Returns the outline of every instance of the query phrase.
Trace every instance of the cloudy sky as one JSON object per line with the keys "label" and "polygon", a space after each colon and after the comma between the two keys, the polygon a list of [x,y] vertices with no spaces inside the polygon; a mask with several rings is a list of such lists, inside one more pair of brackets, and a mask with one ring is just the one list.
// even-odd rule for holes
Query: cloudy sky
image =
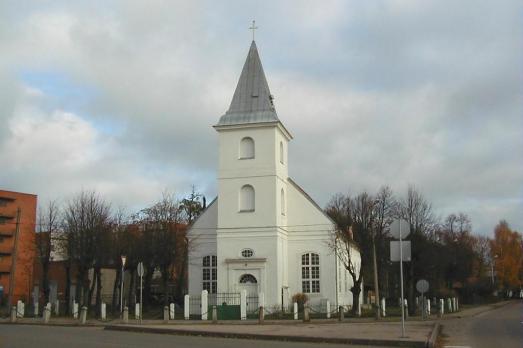
{"label": "cloudy sky", "polygon": [[506,218],[513,227],[523,231],[523,158],[522,9],[518,1],[257,1],[42,1],[0,0],[0,188],[38,194],[41,203],[53,198],[65,201],[81,189],[96,189],[115,205],[137,210],[159,198],[164,190],[185,194],[193,184],[210,198],[216,194],[217,134],[211,127],[227,109],[251,41],[250,20],[257,19],[256,39],[279,117],[294,136],[289,152],[290,175],[323,207],[334,192],[375,191],[380,185],[389,184],[400,197],[412,183],[431,201],[438,216],[461,211],[470,215],[475,232],[490,235],[497,221]]}

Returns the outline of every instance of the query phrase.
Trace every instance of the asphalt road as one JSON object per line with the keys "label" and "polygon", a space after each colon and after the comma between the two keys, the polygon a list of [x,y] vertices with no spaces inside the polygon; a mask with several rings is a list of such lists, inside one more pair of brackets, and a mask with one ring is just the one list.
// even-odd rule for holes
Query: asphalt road
{"label": "asphalt road", "polygon": [[175,348],[182,348],[186,347],[195,348],[233,348],[237,347],[262,348],[301,348],[325,347],[329,348],[348,347],[344,345],[310,343],[300,343],[254,340],[232,339],[204,337],[182,336],[111,331],[106,331],[101,328],[90,328],[68,327],[25,325],[0,325],[0,348],[64,348],[68,347],[83,348],[89,347],[112,348],[121,347],[160,348],[164,347]]}
{"label": "asphalt road", "polygon": [[481,313],[475,316],[466,318],[448,320],[443,322],[443,347],[497,348],[523,348],[523,303],[520,301],[514,301],[507,305],[491,311]]}

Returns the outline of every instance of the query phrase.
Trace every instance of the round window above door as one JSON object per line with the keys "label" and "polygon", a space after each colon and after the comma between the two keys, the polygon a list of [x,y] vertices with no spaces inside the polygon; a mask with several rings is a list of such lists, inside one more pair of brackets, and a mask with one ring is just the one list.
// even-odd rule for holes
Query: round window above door
{"label": "round window above door", "polygon": [[254,253],[253,249],[248,248],[241,250],[241,256],[245,258],[249,258],[253,256],[254,254]]}

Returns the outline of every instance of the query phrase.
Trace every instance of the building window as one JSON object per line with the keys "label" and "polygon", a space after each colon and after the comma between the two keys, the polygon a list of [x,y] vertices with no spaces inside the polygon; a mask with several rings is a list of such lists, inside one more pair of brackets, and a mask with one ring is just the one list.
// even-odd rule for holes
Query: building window
{"label": "building window", "polygon": [[257,279],[251,274],[243,274],[240,278],[239,283],[242,284],[249,283],[253,284],[257,284]]}
{"label": "building window", "polygon": [[217,293],[217,257],[214,255],[211,255],[203,257],[202,272],[203,286],[203,290],[207,290],[209,294],[210,293]]}
{"label": "building window", "polygon": [[283,142],[280,142],[280,161],[283,165],[284,163],[284,149]]}
{"label": "building window", "polygon": [[245,185],[241,188],[240,195],[240,211],[243,212],[253,212],[255,209],[255,193],[254,188],[250,185]]}
{"label": "building window", "polygon": [[254,253],[253,249],[247,248],[248,249],[243,249],[241,252],[242,257],[247,258],[253,257]]}
{"label": "building window", "polygon": [[302,267],[302,293],[320,293],[320,272],[319,255],[315,253],[308,253],[302,255],[302,261],[301,259]]}
{"label": "building window", "polygon": [[280,197],[281,203],[280,201],[281,207],[281,215],[285,215],[285,210],[286,212],[285,205],[285,193],[283,188],[282,188],[280,193]]}
{"label": "building window", "polygon": [[255,146],[254,141],[251,137],[246,137],[241,140],[240,145],[240,159],[251,159],[255,158]]}

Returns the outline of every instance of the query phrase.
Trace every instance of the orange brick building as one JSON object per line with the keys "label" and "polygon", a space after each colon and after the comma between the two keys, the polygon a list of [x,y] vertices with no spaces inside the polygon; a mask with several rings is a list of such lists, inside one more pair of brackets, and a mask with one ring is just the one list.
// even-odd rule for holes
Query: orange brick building
{"label": "orange brick building", "polygon": [[1,295],[0,299],[1,303],[5,305],[10,299],[11,305],[15,304],[19,299],[26,303],[30,302],[30,296],[33,284],[33,270],[35,255],[35,233],[37,198],[37,195],[0,190],[0,291]]}

